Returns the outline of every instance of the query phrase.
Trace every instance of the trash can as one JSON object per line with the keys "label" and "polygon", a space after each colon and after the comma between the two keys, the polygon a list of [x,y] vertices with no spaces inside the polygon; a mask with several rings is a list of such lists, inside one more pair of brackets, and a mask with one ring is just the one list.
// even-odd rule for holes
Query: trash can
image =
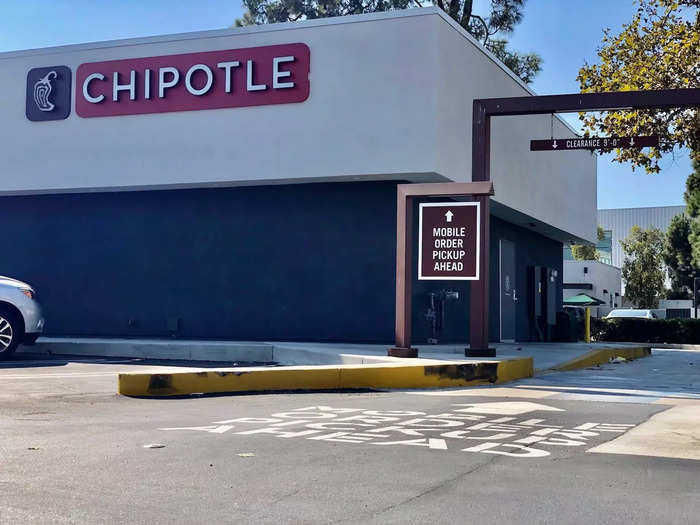
{"label": "trash can", "polygon": [[557,312],[557,322],[555,334],[555,340],[566,343],[571,342],[575,336],[572,330],[571,316],[565,312]]}

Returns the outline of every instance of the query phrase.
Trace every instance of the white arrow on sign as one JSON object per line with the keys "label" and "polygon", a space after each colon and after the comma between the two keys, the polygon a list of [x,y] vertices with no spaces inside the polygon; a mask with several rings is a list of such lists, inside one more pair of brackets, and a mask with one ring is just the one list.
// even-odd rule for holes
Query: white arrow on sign
{"label": "white arrow on sign", "polygon": [[630,145],[633,146],[634,146],[635,142],[634,141],[634,137],[632,137],[630,141]]}
{"label": "white arrow on sign", "polygon": [[492,402],[473,404],[457,404],[454,406],[464,406],[470,408],[459,409],[458,412],[466,412],[482,414],[507,415],[517,415],[535,411],[565,411],[565,410],[537,403],[527,402],[514,402]]}
{"label": "white arrow on sign", "polygon": [[453,214],[449,209],[445,214],[447,222],[452,222]]}
{"label": "white arrow on sign", "polygon": [[558,147],[557,142],[555,139],[553,142],[552,148],[555,149]]}

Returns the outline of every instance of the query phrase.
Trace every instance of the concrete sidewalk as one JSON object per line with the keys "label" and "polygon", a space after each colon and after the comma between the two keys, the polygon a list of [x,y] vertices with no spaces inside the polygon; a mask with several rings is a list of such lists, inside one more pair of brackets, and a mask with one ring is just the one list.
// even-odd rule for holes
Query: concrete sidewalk
{"label": "concrete sidewalk", "polygon": [[[252,364],[257,363],[276,363],[283,366],[296,365],[355,365],[379,363],[402,363],[411,362],[418,364],[429,361],[465,362],[464,350],[467,345],[452,344],[444,345],[415,345],[419,350],[419,358],[409,360],[387,356],[388,344],[355,344],[300,342],[262,342],[199,340],[101,338],[55,338],[41,337],[34,346],[21,346],[17,353],[58,355],[144,358],[151,359],[192,360],[195,367],[197,361],[211,361]],[[650,346],[631,343],[495,343],[497,359],[507,359],[528,357],[533,359],[533,366],[536,371],[555,369],[568,362],[600,348],[624,348]]]}
{"label": "concrete sidewalk", "polygon": [[[442,388],[506,382],[531,376],[551,370],[570,370],[608,362],[612,358],[634,359],[650,355],[650,347],[628,344],[540,343],[496,344],[497,357],[481,359],[465,359],[463,345],[419,345],[419,358],[399,358],[386,356],[388,345],[377,345],[270,342],[257,343],[217,341],[41,338],[36,346],[24,348],[27,352],[57,355],[74,355],[191,360],[193,365],[185,370],[172,371],[167,369],[119,375],[119,392],[126,395],[141,396],[161,396],[252,391],[291,390],[324,390],[366,388]],[[233,366],[214,369],[203,367],[203,361],[231,362]]]}
{"label": "concrete sidewalk", "polygon": [[[386,356],[388,345],[364,344],[294,343],[276,342],[272,344],[274,348],[275,361],[291,365],[322,364],[366,364],[384,362],[405,363],[407,359]],[[625,349],[643,347],[650,348],[650,345],[634,343],[582,343],[495,343],[491,346],[496,347],[496,359],[509,359],[532,358],[535,371],[555,370],[568,363],[581,358],[590,352],[605,349]],[[465,362],[464,350],[468,345],[449,344],[451,345],[415,345],[419,350],[419,357],[410,361],[417,363],[441,361]]]}

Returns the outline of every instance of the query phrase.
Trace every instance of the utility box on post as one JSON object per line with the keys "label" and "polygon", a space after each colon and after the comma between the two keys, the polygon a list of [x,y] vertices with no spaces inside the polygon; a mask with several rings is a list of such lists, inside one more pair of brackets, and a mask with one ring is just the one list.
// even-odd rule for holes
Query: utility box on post
{"label": "utility box on post", "polygon": [[538,266],[530,267],[529,277],[530,287],[530,299],[531,297],[530,309],[532,313],[532,318],[537,320],[537,318],[542,316],[543,306],[544,289],[543,284],[542,267]]}
{"label": "utility box on post", "polygon": [[550,340],[557,322],[556,316],[557,294],[557,284],[558,270],[551,268],[543,268],[543,276],[545,281],[544,285],[545,289],[545,318],[547,326],[548,340]]}
{"label": "utility box on post", "polygon": [[531,333],[535,335],[530,339],[536,341],[541,341],[545,340],[546,333],[543,316],[544,308],[545,290],[544,281],[546,277],[543,273],[543,268],[540,266],[532,266],[528,268],[528,308],[530,315],[530,321],[532,329]]}

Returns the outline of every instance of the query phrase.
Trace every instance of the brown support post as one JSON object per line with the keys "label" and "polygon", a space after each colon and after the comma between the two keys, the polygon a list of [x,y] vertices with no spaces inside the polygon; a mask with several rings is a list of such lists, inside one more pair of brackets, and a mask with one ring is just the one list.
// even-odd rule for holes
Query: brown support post
{"label": "brown support post", "polygon": [[396,265],[396,305],[395,346],[388,351],[388,356],[401,357],[418,357],[417,349],[411,347],[412,283],[413,276],[412,255],[413,219],[413,198],[406,195],[400,186],[397,189],[397,226]]}
{"label": "brown support post", "polygon": [[[482,182],[451,183],[401,184],[397,186],[397,236],[396,259],[396,307],[395,346],[388,350],[388,355],[396,357],[418,357],[418,350],[411,347],[412,284],[414,275],[413,252],[413,217],[414,199],[418,197],[465,197],[472,196],[481,202],[481,222],[480,235],[487,248],[481,250],[479,259],[480,273],[488,278],[488,219],[489,197],[494,191],[491,181]],[[481,321],[479,333],[484,334],[484,340],[488,343],[488,332],[483,327],[488,327],[488,316],[486,315],[485,324]],[[478,306],[478,312],[487,312],[488,303],[485,308]],[[473,312],[476,304],[473,297],[471,307]],[[488,298],[488,285],[485,285],[486,301]],[[486,274],[482,271],[486,267]],[[471,333],[476,333],[473,328]]]}
{"label": "brown support post", "polygon": [[[480,278],[471,284],[470,317],[470,347],[464,351],[466,357],[495,357],[496,353],[495,348],[489,348],[489,259],[490,244],[489,240],[490,222],[490,195],[480,195],[475,198],[480,203],[481,213],[480,229],[481,243],[481,250],[479,256],[479,268]],[[490,118],[486,111],[486,107],[476,99],[473,104],[472,149],[472,182],[489,181],[490,165]]]}
{"label": "brown support post", "polygon": [[472,357],[495,357],[496,353],[495,348],[489,346],[489,258],[490,200],[489,196],[480,196],[475,199],[480,203],[481,215],[480,225],[481,251],[479,255],[480,279],[472,282],[470,298],[470,346],[465,351],[465,356]]}

